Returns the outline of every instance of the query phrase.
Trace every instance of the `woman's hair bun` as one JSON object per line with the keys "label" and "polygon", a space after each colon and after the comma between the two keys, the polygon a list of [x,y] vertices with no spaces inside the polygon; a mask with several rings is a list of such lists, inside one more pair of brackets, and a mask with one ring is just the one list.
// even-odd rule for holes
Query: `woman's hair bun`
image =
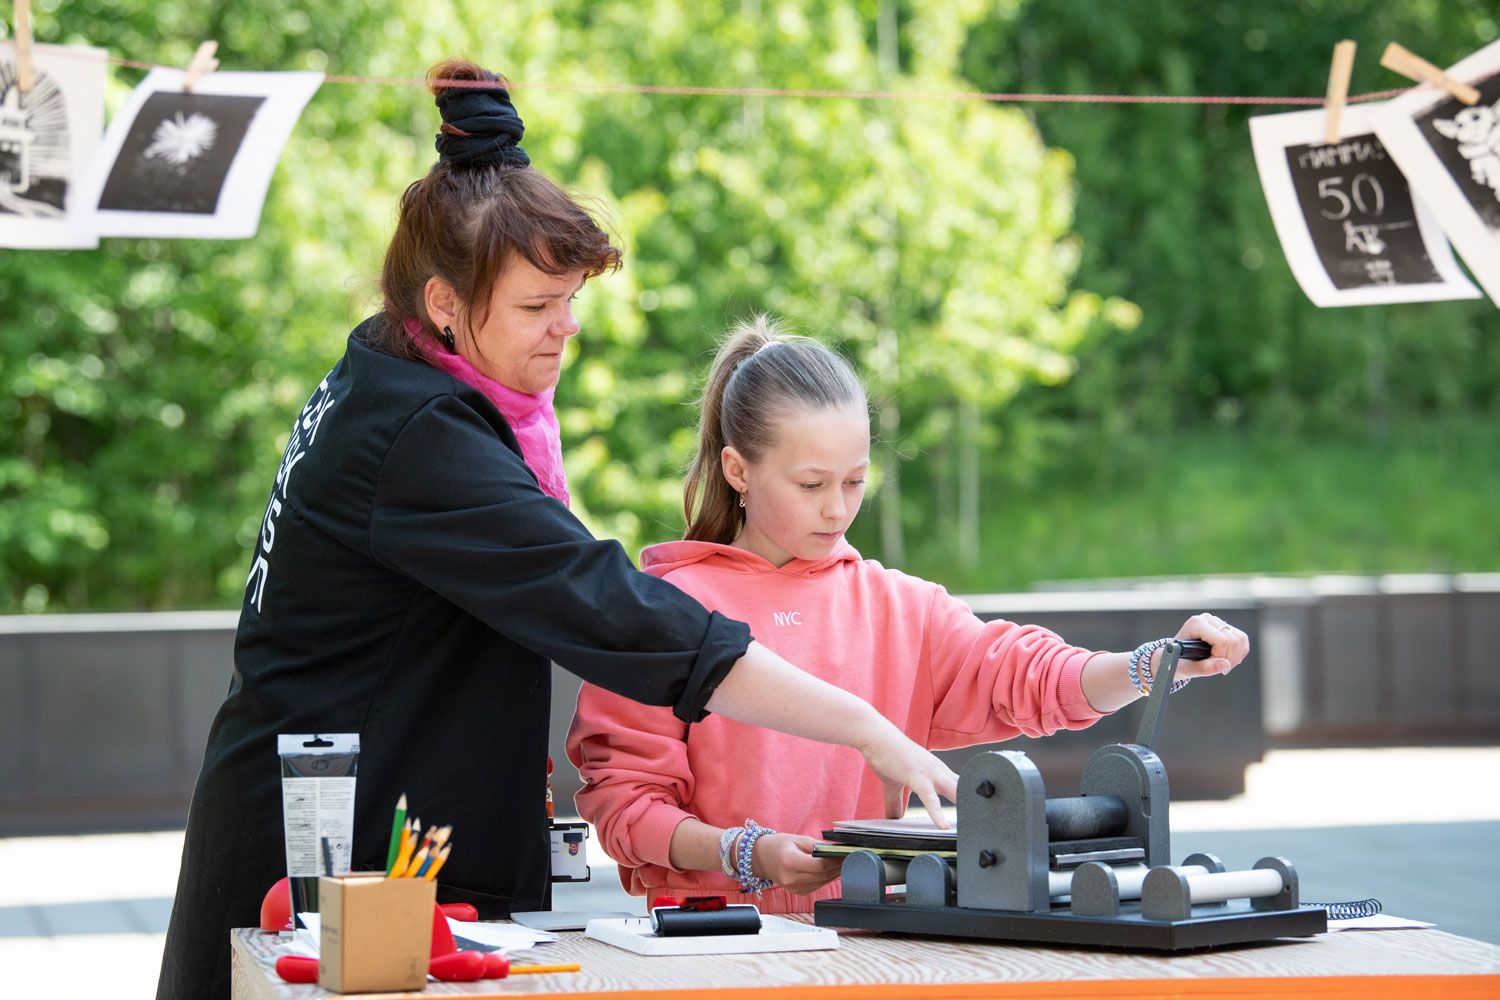
{"label": "woman's hair bun", "polygon": [[[475,167],[496,165],[527,166],[531,160],[519,144],[524,132],[524,125],[511,101],[504,79],[468,60],[449,59],[435,65],[428,70],[428,82],[443,120],[435,145],[441,161],[460,167]],[[455,82],[473,82],[476,86],[455,85]]]}

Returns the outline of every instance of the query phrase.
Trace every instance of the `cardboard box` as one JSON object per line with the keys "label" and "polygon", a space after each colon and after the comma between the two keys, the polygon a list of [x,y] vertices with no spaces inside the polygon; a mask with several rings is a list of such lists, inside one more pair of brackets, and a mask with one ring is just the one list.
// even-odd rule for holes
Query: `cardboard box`
{"label": "cardboard box", "polygon": [[382,873],[354,873],[345,876],[320,878],[321,937],[318,985],[337,993],[420,991],[425,987],[430,955],[436,882],[422,879],[386,879]]}

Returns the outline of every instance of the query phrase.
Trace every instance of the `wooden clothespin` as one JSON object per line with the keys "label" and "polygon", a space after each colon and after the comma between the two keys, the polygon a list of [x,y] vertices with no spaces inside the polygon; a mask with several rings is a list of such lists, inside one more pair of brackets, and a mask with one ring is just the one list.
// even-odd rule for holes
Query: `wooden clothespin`
{"label": "wooden clothespin", "polygon": [[1436,66],[1417,56],[1393,41],[1387,46],[1380,60],[1381,65],[1418,82],[1426,82],[1442,89],[1456,99],[1468,106],[1478,102],[1480,95],[1475,88],[1453,79]]}
{"label": "wooden clothespin", "polygon": [[30,12],[30,0],[15,0],[13,21],[15,32],[15,41],[17,65],[17,86],[20,94],[28,93],[35,84],[35,76],[32,55],[32,34]]}
{"label": "wooden clothespin", "polygon": [[1327,145],[1339,142],[1342,111],[1345,107],[1357,45],[1354,41],[1345,39],[1335,45],[1331,64],[1326,101],[1326,119],[1324,140]]}
{"label": "wooden clothespin", "polygon": [[217,41],[209,40],[200,44],[188,66],[182,82],[182,88],[184,92],[191,92],[193,88],[201,78],[217,69],[220,63],[214,57],[217,47]]}

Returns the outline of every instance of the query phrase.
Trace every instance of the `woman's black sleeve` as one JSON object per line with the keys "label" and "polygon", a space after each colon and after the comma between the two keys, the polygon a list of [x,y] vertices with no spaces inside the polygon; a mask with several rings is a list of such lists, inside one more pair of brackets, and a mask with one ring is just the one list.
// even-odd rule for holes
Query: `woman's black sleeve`
{"label": "woman's black sleeve", "polygon": [[670,705],[679,718],[692,723],[706,715],[705,702],[751,642],[748,626],[708,610],[672,585],[636,570],[618,542],[595,539],[562,503],[543,494],[517,454],[506,446],[482,417],[456,396],[439,396],[413,415],[394,441],[381,470],[370,522],[370,550],[377,559],[451,601],[504,635],[592,683],[646,704]]}

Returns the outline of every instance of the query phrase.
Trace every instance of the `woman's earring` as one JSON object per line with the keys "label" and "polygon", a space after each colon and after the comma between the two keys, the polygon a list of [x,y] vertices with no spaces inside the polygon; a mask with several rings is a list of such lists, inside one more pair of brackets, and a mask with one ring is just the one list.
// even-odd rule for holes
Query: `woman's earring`
{"label": "woman's earring", "polygon": [[741,508],[745,508],[747,506],[745,496],[742,492],[739,496],[738,506]]}
{"label": "woman's earring", "polygon": [[451,353],[456,353],[455,338],[449,326],[444,326],[442,329],[442,338],[447,350]]}

